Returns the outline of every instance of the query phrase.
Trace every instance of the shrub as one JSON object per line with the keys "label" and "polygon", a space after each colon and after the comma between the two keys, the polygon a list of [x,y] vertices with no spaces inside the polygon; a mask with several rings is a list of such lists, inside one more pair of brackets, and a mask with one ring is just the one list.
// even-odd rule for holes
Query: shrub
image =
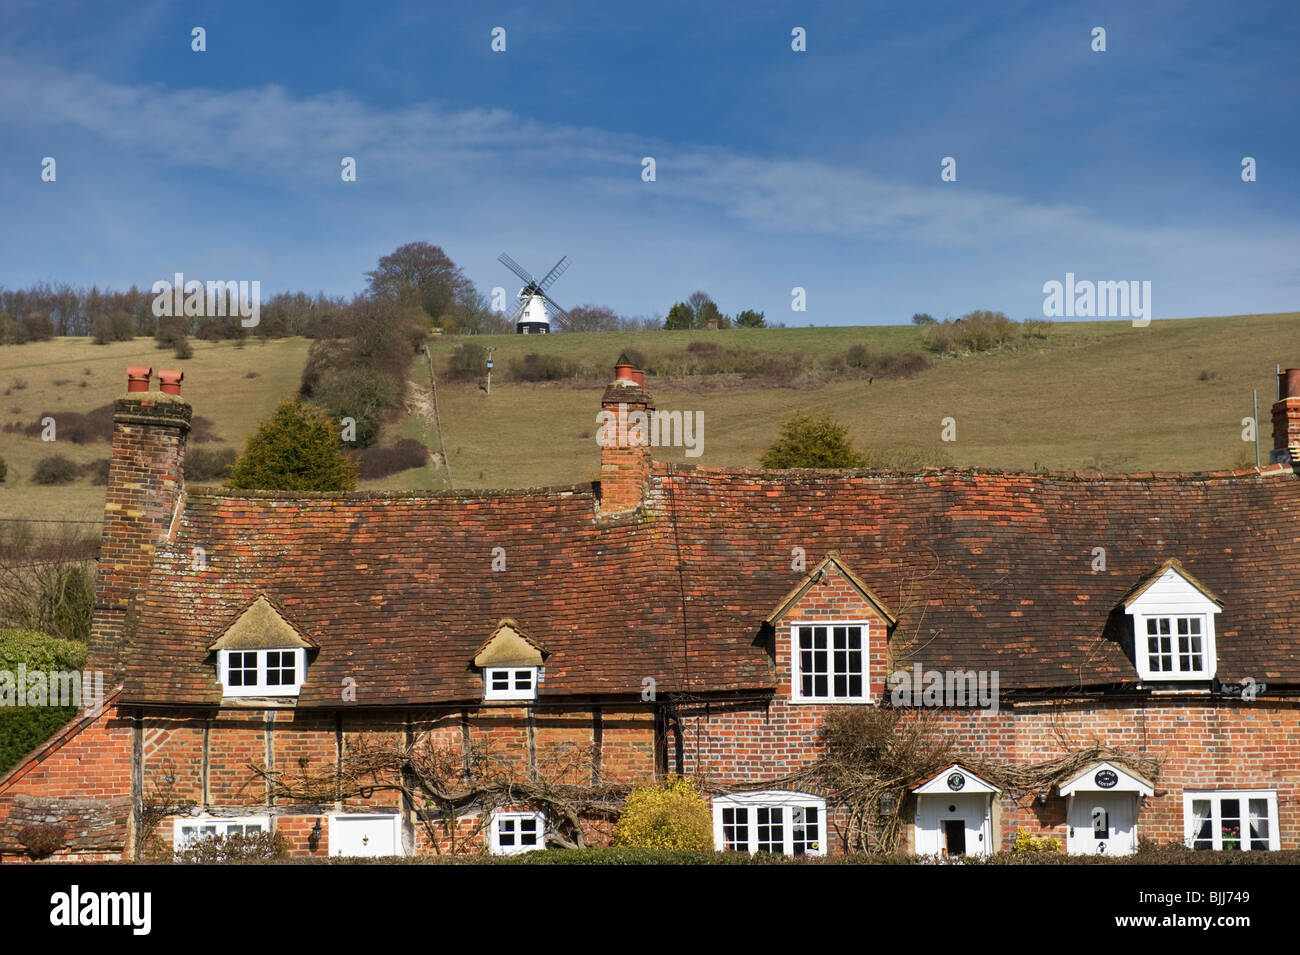
{"label": "shrub", "polygon": [[722,355],[724,350],[723,346],[715,342],[703,340],[692,341],[685,350],[689,353],[704,357],[717,357]]}
{"label": "shrub", "polygon": [[26,334],[26,340],[35,341],[42,341],[51,339],[54,335],[55,330],[52,318],[44,313],[31,312],[23,320],[22,325]]}
{"label": "shrub", "polygon": [[1023,828],[1018,828],[1017,835],[1013,848],[1014,853],[1059,853],[1064,851],[1061,839],[1050,837],[1034,837]]}
{"label": "shrub", "polygon": [[847,435],[847,429],[833,420],[828,412],[824,411],[816,417],[798,411],[782,425],[780,436],[761,457],[760,464],[762,468],[845,468],[870,466],[872,459],[855,451]]}
{"label": "shrub", "polygon": [[466,342],[455,347],[447,361],[446,377],[454,381],[474,381],[487,373],[487,350],[479,344]]}
{"label": "shrub", "polygon": [[[30,671],[78,671],[85,665],[86,649],[84,643],[56,638],[27,629],[0,629],[0,669],[15,674],[21,665]],[[23,757],[40,745],[76,715],[77,706],[0,706],[0,773],[7,771]]]}
{"label": "shrub", "polygon": [[18,832],[17,837],[19,843],[23,845],[31,859],[36,860],[47,858],[66,845],[66,833],[62,828],[54,825],[36,825],[25,827]]}
{"label": "shrub", "polygon": [[1002,312],[974,311],[956,320],[949,320],[927,327],[923,333],[925,343],[928,348],[941,354],[957,355],[990,351],[1019,340],[1024,330]]}
{"label": "shrub", "polygon": [[111,459],[105,458],[81,465],[78,472],[83,476],[89,477],[93,485],[100,486],[106,485],[108,481],[108,473]]}
{"label": "shrub", "polygon": [[350,416],[356,423],[356,434],[352,446],[362,448],[369,447],[379,436],[383,413],[399,401],[398,389],[390,378],[371,367],[357,367],[348,369],[330,369],[321,376],[314,388],[313,400],[325,409],[335,420]]}
{"label": "shrub", "polygon": [[907,378],[931,366],[931,361],[922,355],[914,353],[903,353],[880,348],[870,348],[862,343],[850,347],[845,357],[848,365],[861,370],[873,377],[892,378]]}
{"label": "shrub", "polygon": [[173,343],[173,347],[174,357],[180,360],[187,360],[193,357],[193,350],[192,346],[187,338],[181,338]]}
{"label": "shrub", "polygon": [[355,489],[355,469],[340,451],[338,429],[320,410],[298,399],[282,401],[270,419],[262,423],[254,434],[249,437],[244,452],[233,465],[228,485],[233,488],[305,491],[341,491]]}
{"label": "shrub", "polygon": [[280,832],[258,832],[250,833],[211,836],[196,840],[175,853],[175,861],[181,863],[198,864],[242,863],[275,859],[288,855],[288,843]]}
{"label": "shrub", "polygon": [[882,449],[874,449],[868,454],[875,462],[874,466],[902,469],[917,469],[931,467],[950,467],[953,461],[947,451],[939,446],[930,448],[905,445],[887,447]]}
{"label": "shrub", "polygon": [[62,455],[55,454],[42,458],[36,465],[32,479],[34,483],[45,485],[62,485],[72,482],[77,477],[79,468],[72,460]]}
{"label": "shrub", "polygon": [[21,433],[29,437],[39,437],[44,429],[42,420],[47,417],[55,419],[58,439],[80,445],[102,440],[107,441],[111,440],[113,429],[113,405],[105,405],[86,413],[69,411],[59,412],[44,411],[31,424],[10,423],[3,428],[8,433]]}
{"label": "shrub", "polygon": [[181,316],[162,316],[158,320],[155,336],[156,345],[159,349],[174,347],[180,341],[186,339],[190,325],[188,318]]}
{"label": "shrub", "polygon": [[926,313],[915,313],[912,317],[912,323],[915,325],[933,325],[937,324],[936,318]]}
{"label": "shrub", "polygon": [[510,367],[512,376],[516,381],[535,382],[562,380],[574,377],[578,372],[578,365],[559,356],[529,353],[521,360],[512,361]]}
{"label": "shrub", "polygon": [[188,451],[184,463],[184,475],[186,482],[199,481],[226,480],[237,456],[233,448],[223,447],[211,450],[200,448],[195,448]]}
{"label": "shrub", "polygon": [[635,789],[628,797],[617,825],[615,845],[628,848],[705,851],[712,848],[713,840],[711,813],[697,786],[692,780],[679,777],[668,780],[662,787],[651,786]]}
{"label": "shrub", "polygon": [[364,448],[355,454],[359,477],[366,480],[386,477],[409,469],[422,467],[428,462],[429,451],[421,442],[410,438],[404,438],[390,446]]}

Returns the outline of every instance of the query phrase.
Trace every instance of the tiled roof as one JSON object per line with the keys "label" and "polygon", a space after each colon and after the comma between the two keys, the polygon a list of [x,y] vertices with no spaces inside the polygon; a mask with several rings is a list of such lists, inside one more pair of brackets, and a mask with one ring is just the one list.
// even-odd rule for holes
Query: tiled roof
{"label": "tiled roof", "polygon": [[[805,575],[792,569],[792,547],[804,547],[809,567],[831,551],[899,617],[894,639],[920,639],[914,659],[928,667],[1000,670],[1002,690],[1099,686],[1137,680],[1119,642],[1123,596],[1173,557],[1224,601],[1216,623],[1221,680],[1300,684],[1300,585],[1300,481],[1293,475],[1071,477],[954,471],[899,474],[682,469],[657,464],[647,511],[620,521],[598,520],[592,486],[509,492],[300,495],[190,489],[174,539],[158,548],[151,586],[138,593],[127,623],[126,700],[216,703],[221,695],[206,647],[257,595],[265,593],[294,625],[320,643],[299,705],[336,706],[346,677],[356,680],[356,705],[479,700],[482,680],[469,662],[504,617],[511,618],[548,650],[541,698],[571,694],[639,698],[646,676],[664,693],[772,689],[775,676],[761,625]],[[192,569],[195,547],[204,548],[207,569]],[[493,570],[494,547],[505,549],[506,569]],[[1105,571],[1092,570],[1096,547],[1105,550]]]}
{"label": "tiled roof", "polygon": [[[831,549],[900,617],[893,639],[912,639],[918,647],[913,658],[928,667],[999,670],[1003,690],[1135,683],[1136,674],[1120,643],[1126,622],[1118,608],[1125,594],[1173,557],[1224,602],[1216,624],[1220,680],[1300,684],[1300,529],[1300,479],[1278,468],[1267,475],[1044,476],[950,471],[904,475],[671,469],[660,464],[656,469],[656,509],[673,509],[682,546],[690,618],[697,633],[718,632],[769,611],[792,586],[791,548],[804,547],[810,560]],[[1104,549],[1105,570],[1092,570],[1098,547]]]}

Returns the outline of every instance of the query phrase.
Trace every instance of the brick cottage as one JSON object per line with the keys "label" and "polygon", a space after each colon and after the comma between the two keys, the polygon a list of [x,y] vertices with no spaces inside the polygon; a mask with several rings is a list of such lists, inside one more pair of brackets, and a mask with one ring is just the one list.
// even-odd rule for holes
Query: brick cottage
{"label": "brick cottage", "polygon": [[[601,402],[624,430],[602,449],[598,483],[522,491],[287,493],[188,488],[181,477],[191,413],[177,373],[130,370],[129,393],[118,399],[89,659],[114,689],[100,713],[85,713],[0,779],[0,853],[7,862],[27,857],[22,833],[45,824],[63,833],[55,860],[135,858],[213,834],[278,831],[294,855],[385,855],[474,850],[502,853],[607,840],[626,787],[678,773],[696,778],[710,798],[716,848],[815,854],[884,846],[921,853],[982,854],[1011,847],[1020,831],[1058,838],[1071,853],[1131,853],[1142,840],[1251,851],[1300,848],[1300,369],[1280,376],[1271,465],[1243,472],[1115,475],[709,469],[657,464],[636,413],[654,410],[641,373],[622,360]],[[902,784],[855,801],[826,782],[824,719],[897,716],[893,732],[931,741],[930,754]]]}

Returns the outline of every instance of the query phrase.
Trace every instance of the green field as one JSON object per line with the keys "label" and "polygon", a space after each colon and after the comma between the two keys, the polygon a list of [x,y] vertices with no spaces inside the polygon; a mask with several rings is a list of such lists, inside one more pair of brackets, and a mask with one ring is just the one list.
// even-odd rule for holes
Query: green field
{"label": "green field", "polygon": [[[1194,471],[1254,465],[1254,447],[1242,441],[1242,419],[1251,415],[1251,388],[1258,390],[1263,455],[1271,448],[1270,409],[1275,396],[1274,365],[1300,366],[1300,313],[1157,321],[1142,329],[1125,322],[1054,324],[1047,338],[1011,351],[946,359],[909,380],[803,380],[798,387],[777,387],[731,375],[647,378],[659,409],[704,412],[703,455],[688,459],[681,448],[658,449],[660,459],[711,466],[753,467],[790,411],[831,409],[860,449],[916,447],[943,454],[953,465],[1014,470]],[[528,487],[582,482],[597,477],[599,453],[594,439],[601,387],[621,350],[637,348],[651,367],[677,368],[690,341],[709,340],[730,348],[802,353],[819,362],[861,343],[903,351],[922,351],[919,328],[896,326],[482,337],[474,341],[493,348],[496,372],[490,396],[477,385],[440,382],[437,395],[452,476],[456,487]],[[97,347],[85,338],[0,347],[0,423],[31,423],[46,413],[92,410],[123,392],[127,364],[184,369],[184,392],[219,440],[237,447],[280,397],[296,390],[309,342],[299,339],[247,344],[194,342],[194,358],[181,363],[146,339]],[[2,432],[0,454],[9,464],[9,479],[0,486],[0,516],[98,520],[104,491],[85,478],[63,487],[40,487],[29,480],[37,459],[56,451],[83,463],[108,456],[107,443],[76,445]],[[596,376],[563,383],[521,384],[506,380],[510,362],[530,352],[559,355],[588,369]],[[429,411],[427,367],[422,356],[411,365],[412,393],[405,418],[387,426],[388,437],[414,436],[439,450]],[[446,469],[433,465],[365,485],[398,489],[447,487]],[[429,346],[440,371],[460,338],[446,337]],[[956,419],[956,442],[940,441],[941,421]]]}

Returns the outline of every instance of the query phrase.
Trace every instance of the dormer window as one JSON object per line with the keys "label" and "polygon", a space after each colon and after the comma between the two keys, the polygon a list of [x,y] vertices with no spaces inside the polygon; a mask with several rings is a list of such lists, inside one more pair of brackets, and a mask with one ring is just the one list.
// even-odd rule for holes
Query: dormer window
{"label": "dormer window", "polygon": [[491,667],[484,670],[484,700],[535,700],[536,696],[539,668],[535,667]]}
{"label": "dormer window", "polygon": [[1215,615],[1221,611],[1221,604],[1215,596],[1187,572],[1177,560],[1171,560],[1135,588],[1124,602],[1125,611],[1132,619],[1135,665],[1141,679],[1153,681],[1207,681],[1213,679],[1217,670],[1215,640]]}
{"label": "dormer window", "polygon": [[216,676],[226,698],[298,697],[307,678],[308,651],[316,648],[316,643],[287,620],[283,611],[262,594],[242,611],[208,648],[216,657]]}
{"label": "dormer window", "polygon": [[543,662],[547,651],[523,631],[519,624],[509,618],[503,618],[473,657],[473,665],[481,671],[483,679],[483,700],[488,701],[532,701],[537,699],[538,687],[544,676]]}
{"label": "dormer window", "polygon": [[1147,666],[1152,675],[1208,676],[1205,661],[1205,636],[1207,620],[1205,616],[1154,616],[1144,617]]}
{"label": "dormer window", "polygon": [[305,679],[306,665],[306,650],[300,648],[275,650],[218,650],[218,673],[226,696],[297,696]]}

